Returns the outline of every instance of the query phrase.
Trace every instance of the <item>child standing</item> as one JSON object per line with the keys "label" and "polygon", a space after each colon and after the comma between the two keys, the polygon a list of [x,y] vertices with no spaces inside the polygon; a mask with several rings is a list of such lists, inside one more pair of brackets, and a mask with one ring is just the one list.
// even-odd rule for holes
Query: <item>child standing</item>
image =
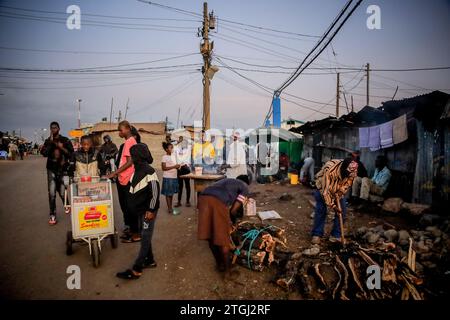
{"label": "child standing", "polygon": [[180,167],[180,165],[177,165],[175,156],[173,152],[173,147],[172,143],[167,142],[163,142],[163,148],[166,152],[166,155],[163,156],[162,159],[163,181],[161,193],[166,197],[166,201],[169,213],[171,214],[173,213],[172,202],[174,194],[178,193],[178,184],[177,171]]}
{"label": "child standing", "polygon": [[100,176],[101,172],[103,172],[104,164],[100,154],[97,150],[93,148],[93,143],[91,137],[87,136],[83,136],[81,139],[81,149],[74,153],[75,170],[74,175],[75,177],[90,176]]}
{"label": "child standing", "polygon": [[147,146],[144,144],[139,143],[130,148],[130,153],[134,166],[135,170],[130,182],[128,209],[131,214],[137,216],[142,223],[141,234],[141,245],[138,256],[132,268],[125,271],[117,273],[117,277],[129,280],[139,278],[142,274],[143,268],[152,268],[156,267],[156,263],[154,259],[151,242],[153,234],[155,222],[159,205],[159,193],[160,191],[158,179],[155,171],[148,163],[151,156]]}

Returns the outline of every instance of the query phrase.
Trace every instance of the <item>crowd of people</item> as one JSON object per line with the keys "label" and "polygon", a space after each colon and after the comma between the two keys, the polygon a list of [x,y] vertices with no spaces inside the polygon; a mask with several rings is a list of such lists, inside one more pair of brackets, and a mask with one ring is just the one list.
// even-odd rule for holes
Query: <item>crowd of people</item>
{"label": "crowd of people", "polygon": [[0,160],[10,160],[15,161],[19,159],[23,161],[25,156],[33,151],[33,146],[31,143],[27,143],[22,140],[17,138],[11,139],[6,139],[2,138],[0,146]]}
{"label": "crowd of people", "polygon": [[[65,195],[71,177],[90,176],[103,176],[116,181],[117,193],[125,227],[121,235],[122,242],[129,243],[140,242],[141,246],[133,266],[125,271],[117,273],[117,277],[125,279],[137,279],[142,275],[143,269],[156,267],[151,242],[160,205],[160,195],[165,196],[168,214],[174,213],[174,208],[182,205],[183,188],[186,192],[185,206],[189,207],[191,193],[190,180],[183,177],[200,164],[206,172],[217,170],[217,165],[223,165],[223,158],[226,151],[227,177],[211,185],[198,195],[198,239],[207,241],[217,265],[217,270],[224,272],[225,277],[233,277],[231,266],[232,253],[229,234],[233,223],[243,214],[243,208],[248,201],[250,181],[247,172],[246,150],[238,134],[233,134],[229,148],[217,151],[216,147],[224,143],[215,139],[206,140],[205,132],[201,132],[201,139],[192,145],[181,135],[175,143],[169,140],[161,143],[165,153],[161,159],[162,177],[161,186],[155,169],[151,166],[154,160],[147,145],[142,142],[138,131],[127,121],[123,121],[118,124],[119,135],[124,141],[118,149],[109,136],[104,137],[104,142],[99,148],[95,148],[91,137],[83,136],[80,140],[80,148],[75,152],[70,140],[60,134],[60,128],[58,122],[52,122],[50,126],[50,137],[46,139],[40,153],[47,158],[47,173],[50,214],[49,225],[56,225],[56,202],[57,192],[65,204],[65,212],[71,212]],[[341,241],[342,227],[346,212],[347,201],[368,200],[370,194],[382,195],[386,191],[391,175],[385,156],[377,156],[374,176],[370,180],[357,152],[353,152],[344,160],[329,160],[315,176],[314,171],[314,161],[312,157],[306,157],[300,171],[301,181],[306,181],[315,188],[313,194],[316,201],[314,220],[312,231],[312,243],[319,244],[324,236],[324,228],[328,209],[335,211],[336,215],[329,240],[333,242]],[[285,174],[289,165],[288,157],[283,154],[280,158],[280,171]],[[178,195],[176,205],[173,204],[173,196]]]}

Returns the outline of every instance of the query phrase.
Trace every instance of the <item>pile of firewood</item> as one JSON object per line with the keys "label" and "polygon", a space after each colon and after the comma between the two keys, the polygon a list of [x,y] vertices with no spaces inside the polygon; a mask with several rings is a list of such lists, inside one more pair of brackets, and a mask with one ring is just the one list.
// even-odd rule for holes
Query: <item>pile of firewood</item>
{"label": "pile of firewood", "polygon": [[[372,248],[364,248],[354,241],[350,241],[344,248],[339,244],[335,244],[332,248],[313,257],[298,253],[291,253],[279,267],[275,282],[280,286],[288,290],[298,289],[304,298],[309,299],[363,300],[394,299],[406,299],[411,298],[419,301],[425,297],[422,288],[423,281],[414,271],[414,252],[410,247],[410,256],[407,262],[401,261],[395,251],[395,245],[391,244]],[[375,288],[367,283],[372,273],[366,271],[369,266],[378,266],[381,274],[380,289]]]}
{"label": "pile of firewood", "polygon": [[233,253],[234,251],[233,262],[255,271],[262,271],[274,261],[278,246],[286,248],[286,239],[284,230],[275,226],[266,224],[244,221],[235,226],[231,234],[231,237],[234,244]]}

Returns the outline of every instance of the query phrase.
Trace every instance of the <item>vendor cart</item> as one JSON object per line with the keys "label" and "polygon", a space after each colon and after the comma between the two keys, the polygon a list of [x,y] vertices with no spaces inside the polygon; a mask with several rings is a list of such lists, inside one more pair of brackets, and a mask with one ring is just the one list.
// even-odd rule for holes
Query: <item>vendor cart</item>
{"label": "vendor cart", "polygon": [[94,267],[98,267],[100,263],[100,256],[102,249],[101,242],[106,238],[110,238],[111,243],[113,248],[117,248],[119,236],[114,224],[113,198],[112,195],[111,181],[107,179],[102,179],[99,177],[84,177],[82,178],[74,178],[70,186],[71,222],[72,230],[67,232],[66,247],[66,254],[70,256],[73,252],[73,244],[76,242],[86,242],[89,247],[89,252],[92,258]]}

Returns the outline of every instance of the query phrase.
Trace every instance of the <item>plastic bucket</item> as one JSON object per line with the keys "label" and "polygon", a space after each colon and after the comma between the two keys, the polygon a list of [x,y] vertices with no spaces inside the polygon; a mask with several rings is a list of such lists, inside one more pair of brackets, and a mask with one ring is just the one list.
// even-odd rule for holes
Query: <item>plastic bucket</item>
{"label": "plastic bucket", "polygon": [[293,185],[295,185],[299,183],[299,176],[296,174],[291,173],[290,179],[290,183]]}

